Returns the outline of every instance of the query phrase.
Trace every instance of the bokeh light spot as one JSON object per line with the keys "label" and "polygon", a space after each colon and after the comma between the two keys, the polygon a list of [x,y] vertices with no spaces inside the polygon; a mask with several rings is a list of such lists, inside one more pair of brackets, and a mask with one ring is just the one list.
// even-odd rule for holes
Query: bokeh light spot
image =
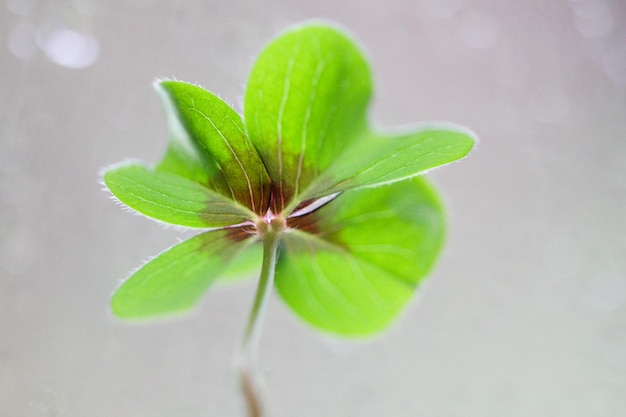
{"label": "bokeh light spot", "polygon": [[38,43],[50,60],[61,66],[69,68],[77,69],[89,67],[98,59],[100,51],[99,43],[96,38],[89,34],[80,33],[67,29],[62,28],[53,30],[41,36]]}

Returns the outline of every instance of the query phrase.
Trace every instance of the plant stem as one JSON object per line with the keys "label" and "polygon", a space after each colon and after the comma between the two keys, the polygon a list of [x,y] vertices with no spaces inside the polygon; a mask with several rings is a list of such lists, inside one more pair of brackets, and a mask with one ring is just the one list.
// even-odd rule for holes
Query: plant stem
{"label": "plant stem", "polygon": [[251,310],[240,350],[240,362],[239,367],[241,388],[249,411],[249,417],[263,417],[263,410],[260,392],[257,358],[257,354],[266,307],[273,287],[276,258],[280,232],[272,230],[270,226],[263,236],[263,262],[259,281],[255,296],[254,303]]}

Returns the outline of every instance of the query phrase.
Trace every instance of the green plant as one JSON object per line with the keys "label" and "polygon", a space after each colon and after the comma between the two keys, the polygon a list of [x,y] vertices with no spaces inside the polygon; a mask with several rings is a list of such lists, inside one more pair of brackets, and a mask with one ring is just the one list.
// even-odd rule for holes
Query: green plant
{"label": "green plant", "polygon": [[230,265],[254,264],[259,245],[263,249],[258,288],[243,341],[241,376],[251,415],[261,415],[253,376],[255,346],[258,341],[263,310],[274,284],[283,300],[299,317],[319,329],[342,336],[366,336],[385,328],[396,316],[433,265],[442,244],[445,226],[441,204],[433,187],[418,174],[465,157],[475,142],[471,131],[449,124],[420,124],[397,132],[372,131],[366,117],[372,89],[369,65],[354,43],[340,30],[321,23],[310,23],[292,28],[271,42],[262,52],[253,67],[245,92],[243,117],[217,96],[195,85],[177,81],[158,81],[155,86],[164,101],[170,128],[169,147],[163,159],[153,168],[134,162],[120,164],[105,171],[103,180],[114,196],[131,209],[162,222],[202,230],[199,234],[163,252],[138,270],[119,287],[112,298],[113,313],[122,319],[142,319],[185,312],[196,305],[209,285],[228,270]]}

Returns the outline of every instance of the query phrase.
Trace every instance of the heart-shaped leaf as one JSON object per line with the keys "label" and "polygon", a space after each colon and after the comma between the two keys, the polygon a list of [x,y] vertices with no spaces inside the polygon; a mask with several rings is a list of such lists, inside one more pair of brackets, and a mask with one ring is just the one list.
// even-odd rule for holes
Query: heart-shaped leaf
{"label": "heart-shaped leaf", "polygon": [[234,228],[203,233],[170,248],[146,264],[128,278],[116,291],[111,302],[112,310],[116,316],[126,319],[142,319],[174,314],[182,313],[194,307],[209,286],[229,264],[232,260],[246,245],[238,239],[233,239]]}
{"label": "heart-shaped leaf", "polygon": [[432,267],[443,242],[444,232],[444,220],[441,207],[434,190],[420,177],[383,187],[346,192],[325,206],[294,223],[295,229],[285,236],[283,252],[277,264],[276,283],[278,291],[289,306],[303,319],[321,329],[346,336],[358,336],[367,335],[385,328],[411,297],[415,288]]}
{"label": "heart-shaped leaf", "polygon": [[309,24],[295,28],[285,33],[267,46],[257,59],[249,77],[244,100],[244,113],[249,135],[261,157],[273,182],[279,187],[278,194],[282,206],[293,196],[298,194],[354,140],[366,131],[366,111],[371,93],[371,78],[369,66],[356,46],[345,34],[334,28],[320,24]]}
{"label": "heart-shaped leaf", "polygon": [[206,166],[211,166],[212,161],[220,173],[212,172],[213,187],[221,193],[229,196],[259,214],[264,213],[269,203],[269,178],[259,155],[248,138],[241,117],[225,102],[207,90],[192,84],[175,81],[162,81],[158,85],[169,102],[180,123],[193,142],[198,146],[207,160]]}
{"label": "heart-shaped leaf", "polygon": [[476,140],[475,135],[467,129],[450,124],[434,124],[430,123],[407,129],[405,133],[389,134],[373,134],[356,142],[340,156],[314,182],[305,193],[304,198],[314,198],[352,189],[382,185],[409,178],[423,173],[430,169],[450,163],[465,157],[473,147]]}
{"label": "heart-shaped leaf", "polygon": [[116,198],[130,208],[151,218],[168,223],[183,226],[198,228],[218,227],[232,225],[246,221],[252,214],[249,210],[230,199],[197,183],[183,177],[164,172],[156,172],[142,165],[131,163],[112,168],[105,172],[103,181]]}

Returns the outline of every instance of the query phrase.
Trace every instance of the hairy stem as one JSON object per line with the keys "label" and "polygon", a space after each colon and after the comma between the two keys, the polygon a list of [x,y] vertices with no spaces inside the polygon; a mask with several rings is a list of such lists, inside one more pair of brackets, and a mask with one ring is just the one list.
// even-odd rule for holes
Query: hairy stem
{"label": "hairy stem", "polygon": [[279,232],[269,229],[263,236],[263,262],[259,281],[255,296],[254,303],[251,310],[240,350],[239,367],[241,388],[247,405],[249,417],[260,417],[264,416],[260,389],[257,356],[258,349],[266,307],[273,287],[276,258],[279,239]]}

